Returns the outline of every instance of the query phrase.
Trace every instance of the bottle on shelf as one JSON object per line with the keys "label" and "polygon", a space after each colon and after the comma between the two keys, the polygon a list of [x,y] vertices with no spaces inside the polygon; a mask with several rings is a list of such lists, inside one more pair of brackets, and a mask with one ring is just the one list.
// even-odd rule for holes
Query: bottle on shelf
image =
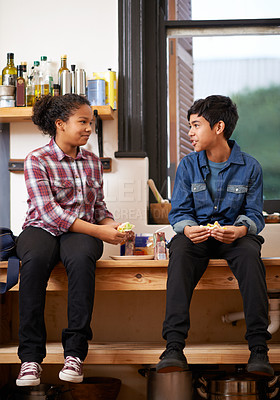
{"label": "bottle on shelf", "polygon": [[38,61],[34,61],[33,75],[32,84],[34,89],[35,101],[41,97],[41,89],[39,72],[40,66],[40,62]]}
{"label": "bottle on shelf", "polygon": [[49,84],[49,93],[52,94],[53,92],[54,77],[53,72],[53,68],[52,61],[48,60],[47,63],[47,68],[46,66],[47,72],[47,77]]}
{"label": "bottle on shelf", "polygon": [[69,70],[63,70],[61,74],[60,81],[60,95],[70,94],[71,92],[71,75]]}
{"label": "bottle on shelf", "polygon": [[39,77],[40,91],[40,96],[47,95],[50,93],[49,81],[47,67],[47,57],[45,56],[41,56],[41,59],[39,71]]}
{"label": "bottle on shelf", "polygon": [[75,71],[76,65],[71,65],[71,93],[75,93]]}
{"label": "bottle on shelf", "polygon": [[26,88],[26,106],[30,107],[34,107],[33,106],[35,102],[35,85],[34,87],[32,80],[33,82],[33,75],[29,75],[28,78]]}
{"label": "bottle on shelf", "polygon": [[25,82],[27,86],[27,74],[28,76],[27,69],[27,62],[23,61],[25,62],[21,62],[22,70],[23,77],[25,81]]}
{"label": "bottle on shelf", "polygon": [[61,58],[61,66],[58,72],[58,83],[61,89],[61,78],[62,72],[66,70],[67,71],[70,73],[69,69],[67,67],[67,55],[62,55]]}
{"label": "bottle on shelf", "polygon": [[17,72],[16,91],[16,106],[19,107],[25,107],[26,103],[26,88],[25,81],[23,76],[23,72],[22,65],[18,65],[17,68]]}
{"label": "bottle on shelf", "polygon": [[2,85],[9,85],[16,86],[17,73],[17,69],[14,64],[14,53],[7,53],[7,64],[2,71]]}
{"label": "bottle on shelf", "polygon": [[55,96],[59,96],[60,94],[60,86],[57,84],[53,84],[53,90],[52,95]]}

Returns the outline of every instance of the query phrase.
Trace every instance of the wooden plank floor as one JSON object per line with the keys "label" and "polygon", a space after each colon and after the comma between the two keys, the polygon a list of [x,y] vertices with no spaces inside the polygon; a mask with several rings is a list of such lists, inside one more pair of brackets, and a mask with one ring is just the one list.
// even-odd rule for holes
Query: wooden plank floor
{"label": "wooden plank floor", "polygon": [[[88,355],[84,364],[104,364],[108,365],[113,364],[156,364],[159,360],[160,354],[164,351],[165,343],[151,343],[143,342],[137,343],[133,342],[117,343],[90,343]],[[247,344],[217,343],[215,344],[187,344],[185,350],[185,354],[190,364],[243,364],[247,363],[249,355]],[[17,354],[17,345],[13,344],[9,344],[0,346],[0,364],[15,364],[20,363]],[[47,355],[44,361],[45,364],[63,364],[63,350],[60,343],[47,343]],[[280,344],[270,344],[269,358],[271,363],[280,363]]]}

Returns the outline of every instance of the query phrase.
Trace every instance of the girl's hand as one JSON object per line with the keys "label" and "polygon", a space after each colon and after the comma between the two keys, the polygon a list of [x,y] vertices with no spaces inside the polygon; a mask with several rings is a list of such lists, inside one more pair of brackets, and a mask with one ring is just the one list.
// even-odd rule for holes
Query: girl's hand
{"label": "girl's hand", "polygon": [[117,223],[115,227],[114,224],[104,224],[102,225],[98,225],[94,236],[100,239],[105,242],[116,245],[122,243],[125,239],[127,234],[118,232],[116,228],[117,228],[118,224]]}
{"label": "girl's hand", "polygon": [[99,222],[99,224],[93,224],[83,220],[77,218],[74,222],[69,229],[69,231],[87,234],[94,237],[98,238],[101,240],[111,244],[119,244],[125,240],[126,234],[117,231],[118,224],[111,218],[106,218]]}

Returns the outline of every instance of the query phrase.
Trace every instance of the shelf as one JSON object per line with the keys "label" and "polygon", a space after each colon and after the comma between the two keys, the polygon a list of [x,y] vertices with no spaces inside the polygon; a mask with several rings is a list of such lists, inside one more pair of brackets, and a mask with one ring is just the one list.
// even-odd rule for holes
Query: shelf
{"label": "shelf", "polygon": [[[89,348],[88,355],[85,360],[85,364],[124,365],[151,364],[157,364],[159,360],[159,356],[165,350],[165,343],[131,342],[123,342],[95,343],[89,342]],[[189,364],[245,364],[248,362],[249,355],[248,345],[236,343],[190,344],[188,342],[184,351]],[[63,364],[64,358],[62,345],[59,343],[47,343],[47,355],[44,360],[44,364]],[[17,355],[17,344],[0,345],[0,364],[18,364],[20,361]],[[271,364],[279,363],[280,355],[280,344],[269,344],[269,356]]]}
{"label": "shelf", "polygon": [[[5,108],[0,108],[0,123],[20,122],[24,122],[31,121],[32,111],[32,107],[9,107]],[[98,111],[98,115],[100,116],[102,120],[113,120],[114,118],[114,113],[111,107],[109,106],[92,106],[92,109]]]}

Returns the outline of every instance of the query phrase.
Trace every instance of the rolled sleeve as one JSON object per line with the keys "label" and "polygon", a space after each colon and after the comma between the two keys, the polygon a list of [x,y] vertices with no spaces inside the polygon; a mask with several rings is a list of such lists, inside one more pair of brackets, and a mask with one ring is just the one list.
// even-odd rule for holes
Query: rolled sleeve
{"label": "rolled sleeve", "polygon": [[246,216],[244,215],[239,215],[234,224],[234,226],[241,226],[243,225],[247,227],[248,229],[248,233],[251,234],[256,234],[258,233],[258,229],[256,223],[252,220]]}
{"label": "rolled sleeve", "polygon": [[173,230],[177,233],[184,233],[184,230],[185,226],[196,226],[198,225],[195,221],[191,220],[183,220],[178,222],[173,225]]}
{"label": "rolled sleeve", "polygon": [[263,184],[262,169],[259,163],[255,160],[252,170],[249,188],[246,197],[245,205],[243,210],[244,214],[243,213],[238,216],[234,224],[244,225],[248,227],[248,233],[258,234],[265,226],[264,220],[262,212],[263,206]]}

